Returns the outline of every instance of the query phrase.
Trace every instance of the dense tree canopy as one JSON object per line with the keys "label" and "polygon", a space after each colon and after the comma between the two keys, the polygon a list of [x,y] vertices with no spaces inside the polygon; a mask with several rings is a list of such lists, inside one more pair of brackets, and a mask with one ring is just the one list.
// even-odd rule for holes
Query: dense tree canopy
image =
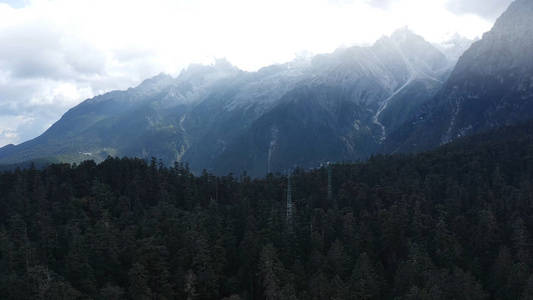
{"label": "dense tree canopy", "polygon": [[287,176],[273,173],[257,180],[244,175],[215,176],[206,172],[194,176],[186,165],[163,166],[160,161],[110,157],[99,165],[88,160],[78,165],[54,164],[44,168],[7,171],[0,175],[0,294],[3,299],[379,299],[533,299],[533,266],[531,234],[533,230],[533,137],[513,128],[512,137],[507,138],[510,128],[486,136],[470,138],[420,155],[373,156],[367,162],[334,165],[332,169],[332,200],[328,201],[328,173],[326,168],[307,171],[296,169],[292,175],[293,220],[290,228],[286,223]]}

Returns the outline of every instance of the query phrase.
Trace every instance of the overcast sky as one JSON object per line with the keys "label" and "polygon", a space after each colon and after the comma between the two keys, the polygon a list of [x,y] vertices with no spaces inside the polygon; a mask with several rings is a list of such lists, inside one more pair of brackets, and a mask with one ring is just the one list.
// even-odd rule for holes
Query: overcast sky
{"label": "overcast sky", "polygon": [[143,79],[165,72],[175,76],[190,63],[211,63],[217,58],[226,58],[240,69],[253,71],[267,65],[286,62],[303,52],[320,53],[332,52],[340,46],[369,45],[383,35],[389,35],[396,29],[406,26],[431,42],[442,42],[457,33],[469,38],[480,36],[491,28],[498,17],[513,0],[6,0],[0,1],[0,147],[10,143],[18,144],[41,134],[69,109],[86,99],[109,91],[137,86]]}

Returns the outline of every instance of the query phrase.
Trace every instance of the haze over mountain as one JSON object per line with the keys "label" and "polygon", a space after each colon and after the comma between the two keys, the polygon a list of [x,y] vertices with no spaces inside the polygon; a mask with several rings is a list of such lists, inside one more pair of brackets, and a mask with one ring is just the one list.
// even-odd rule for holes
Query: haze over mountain
{"label": "haze over mountain", "polygon": [[484,34],[482,39],[471,46],[459,60],[449,79],[435,98],[427,104],[417,117],[390,136],[384,148],[386,152],[394,151],[405,152],[425,150],[450,141],[462,136],[527,120],[533,116],[533,59],[530,55],[533,51],[533,28],[530,18],[533,13],[533,1],[517,0],[509,6],[507,10],[496,22],[492,30]]}
{"label": "haze over mountain", "polygon": [[0,163],[9,164],[44,158],[72,162],[87,159],[103,160],[107,155],[117,156],[156,157],[168,165],[177,162],[189,163],[192,170],[198,172],[204,169],[219,174],[247,172],[254,176],[261,176],[268,172],[284,172],[294,167],[313,168],[330,161],[361,160],[376,152],[405,152],[425,150],[468,134],[529,119],[533,111],[530,103],[532,80],[532,26],[529,20],[533,3],[525,0],[518,0],[498,19],[493,29],[470,47],[455,65],[461,47],[469,44],[457,39],[442,51],[406,28],[398,30],[389,37],[383,37],[369,47],[338,48],[334,53],[300,58],[285,64],[266,67],[256,72],[246,72],[238,69],[225,60],[218,60],[214,65],[191,65],[175,78],[164,74],[146,80],[136,88],[108,93],[85,101],[68,112],[42,136],[17,146],[8,146],[0,149]]}
{"label": "haze over mountain", "polygon": [[[13,163],[47,157],[64,161],[75,161],[90,158],[101,161],[108,155],[150,157],[158,157],[168,164],[175,162],[188,162],[195,171],[206,169],[220,173],[247,171],[257,176],[270,172],[282,171],[297,165],[309,168],[329,160],[363,159],[373,152],[385,137],[388,130],[393,129],[414,113],[419,106],[429,100],[445,79],[453,62],[421,37],[406,28],[397,31],[390,37],[383,37],[370,47],[340,48],[333,53],[298,59],[286,64],[266,67],[256,72],[243,72],[223,59],[210,66],[192,65],[175,78],[162,74],[145,81],[136,88],[108,93],[88,100],[73,108],[40,137],[17,146],[4,147],[0,151],[1,163]],[[401,105],[405,95],[417,95],[408,106]]]}
{"label": "haze over mountain", "polygon": [[235,0],[142,0],[130,1],[112,0],[73,1],[63,0],[0,0],[0,70],[0,147],[10,144],[16,145],[39,136],[71,108],[89,98],[115,90],[122,90],[139,85],[144,79],[153,77],[163,71],[175,77],[191,63],[212,64],[216,58],[226,58],[241,70],[254,72],[265,66],[285,63],[305,53],[331,53],[341,45],[370,46],[383,35],[390,36],[396,29],[406,26],[432,43],[438,44],[445,43],[456,33],[469,39],[479,37],[493,26],[494,22],[512,0],[468,1],[447,0],[437,1],[415,0],[300,0],[282,1],[260,0],[249,1]]}

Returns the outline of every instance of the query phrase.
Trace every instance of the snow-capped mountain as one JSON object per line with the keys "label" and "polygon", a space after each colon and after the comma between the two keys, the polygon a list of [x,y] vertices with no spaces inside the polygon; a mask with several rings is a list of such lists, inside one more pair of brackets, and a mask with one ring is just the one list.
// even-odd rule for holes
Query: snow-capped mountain
{"label": "snow-capped mountain", "polygon": [[484,34],[482,39],[474,43],[461,57],[446,83],[436,97],[428,103],[416,118],[388,137],[384,151],[418,151],[428,149],[466,135],[527,120],[533,117],[533,50],[533,24],[530,19],[533,14],[533,0],[515,0],[496,22],[491,31]]}
{"label": "snow-capped mountain", "polygon": [[446,56],[450,65],[450,72],[451,72],[459,59],[468,48],[475,42],[479,40],[479,37],[472,40],[460,35],[456,33],[446,41],[437,44],[433,44],[436,48]]}
{"label": "snow-capped mountain", "polygon": [[364,159],[378,148],[388,133],[413,116],[437,91],[449,72],[449,62],[445,55],[421,37],[406,29],[400,29],[390,37],[384,37],[370,47],[339,48],[334,53],[299,59],[285,64],[266,67],[256,72],[243,72],[223,59],[209,66],[192,65],[174,78],[164,74],[146,80],[136,88],[108,93],[85,101],[68,112],[44,134],[33,140],[14,147],[0,149],[0,163],[13,163],[47,157],[69,162],[89,159],[102,160],[108,155],[119,156],[158,157],[166,163],[187,162],[194,171],[205,169],[221,174],[246,172],[258,177],[268,172],[285,171],[292,166],[315,167],[326,161]]}

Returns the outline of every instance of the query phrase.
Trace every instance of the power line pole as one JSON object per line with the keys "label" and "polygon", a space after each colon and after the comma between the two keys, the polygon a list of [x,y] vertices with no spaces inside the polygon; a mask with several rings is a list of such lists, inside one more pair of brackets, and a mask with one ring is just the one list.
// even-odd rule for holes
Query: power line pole
{"label": "power line pole", "polygon": [[331,203],[332,199],[332,163],[328,162],[328,203]]}
{"label": "power line pole", "polygon": [[292,189],[291,178],[291,174],[289,171],[288,180],[287,199],[286,221],[289,230],[292,230]]}

